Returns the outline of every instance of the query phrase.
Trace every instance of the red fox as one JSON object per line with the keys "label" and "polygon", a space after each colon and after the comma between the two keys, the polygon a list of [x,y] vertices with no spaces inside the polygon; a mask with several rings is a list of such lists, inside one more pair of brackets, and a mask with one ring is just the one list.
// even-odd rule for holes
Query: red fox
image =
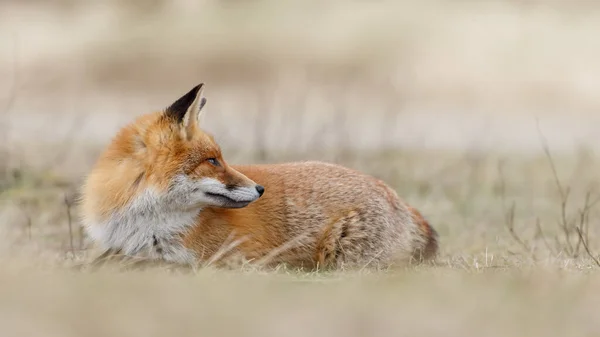
{"label": "red fox", "polygon": [[263,265],[285,265],[301,268],[385,268],[433,259],[438,249],[438,235],[420,213],[400,199],[394,190],[379,179],[340,165],[314,161],[277,164],[230,166],[224,159],[219,146],[211,135],[200,128],[198,118],[207,101],[202,94],[203,84],[199,84],[164,110],[141,116],[133,123],[122,128],[98,160],[86,180],[82,192],[83,223],[90,238],[107,250],[117,250],[128,256],[143,256],[178,264],[195,264],[218,260],[215,256],[238,256],[247,261],[262,261]]}

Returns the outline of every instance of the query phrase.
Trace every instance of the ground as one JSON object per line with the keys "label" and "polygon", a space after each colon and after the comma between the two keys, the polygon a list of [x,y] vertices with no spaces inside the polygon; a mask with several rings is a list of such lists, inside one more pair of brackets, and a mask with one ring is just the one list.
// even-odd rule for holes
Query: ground
{"label": "ground", "polygon": [[[46,6],[34,0],[27,5],[9,1],[0,12],[2,34],[0,123],[0,279],[0,324],[8,336],[147,335],[186,334],[270,336],[340,335],[507,336],[588,336],[600,333],[594,314],[600,288],[599,181],[598,88],[600,49],[597,41],[599,6],[550,5],[546,2],[491,2],[481,5],[430,0],[420,5],[331,5],[327,10],[299,5],[275,5],[266,1],[255,7],[220,6],[209,1],[202,9],[186,1],[173,2],[182,8],[140,13],[130,9],[112,12],[114,4],[91,7],[64,0]],[[165,268],[135,269],[124,263],[93,270],[74,268],[94,256],[79,226],[77,194],[82,180],[116,130],[142,113],[163,108],[199,82],[205,82],[208,101],[203,123],[223,146],[225,159],[234,164],[317,159],[341,163],[381,178],[426,216],[439,233],[440,253],[433,263],[399,270],[302,273],[285,269],[267,271],[245,266],[224,270],[205,268],[190,272]],[[308,16],[314,21],[311,30],[300,24]]]}

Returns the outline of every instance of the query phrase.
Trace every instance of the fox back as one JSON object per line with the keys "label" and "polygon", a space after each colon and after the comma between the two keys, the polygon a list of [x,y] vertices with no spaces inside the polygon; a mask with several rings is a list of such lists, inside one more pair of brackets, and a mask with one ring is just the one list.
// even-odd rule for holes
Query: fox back
{"label": "fox back", "polygon": [[437,233],[416,209],[408,205],[383,181],[349,168],[323,162],[308,162],[262,165],[231,166],[224,160],[220,148],[212,136],[199,127],[198,118],[206,102],[200,84],[162,111],[142,116],[119,132],[101,156],[85,182],[82,195],[83,221],[89,236],[103,248],[117,250],[127,255],[149,257],[177,263],[193,264],[236,256],[248,261],[258,261],[270,265],[282,263],[297,267],[320,268],[384,267],[421,261],[434,257],[437,251]]}

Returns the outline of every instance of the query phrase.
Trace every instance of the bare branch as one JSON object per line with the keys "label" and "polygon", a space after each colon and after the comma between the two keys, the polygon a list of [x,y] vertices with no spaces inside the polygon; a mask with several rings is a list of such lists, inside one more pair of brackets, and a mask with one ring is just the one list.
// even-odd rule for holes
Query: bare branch
{"label": "bare branch", "polygon": [[565,200],[568,199],[568,192],[565,192],[560,182],[555,164],[551,155],[548,143],[546,139],[541,132],[539,121],[536,117],[536,123],[538,134],[542,143],[543,150],[548,160],[553,173],[553,176],[558,189],[561,196],[561,200]]}
{"label": "bare branch", "polygon": [[576,228],[576,230],[579,236],[584,248],[588,255],[596,264],[596,265],[600,267],[600,260],[592,254],[585,239],[584,240],[583,235],[580,228]]}
{"label": "bare branch", "polygon": [[537,218],[536,219],[536,225],[535,223],[536,229],[536,233],[535,237],[537,238],[541,238],[546,248],[553,254],[555,254],[555,253],[549,243],[546,238],[546,236],[542,229],[541,224],[539,217]]}
{"label": "bare branch", "polygon": [[503,214],[505,218],[505,225],[509,233],[514,240],[526,251],[531,252],[530,246],[523,240],[519,236],[516,232],[514,228],[514,224],[516,204],[513,200],[510,207],[507,208],[506,201],[506,184],[504,176],[503,167],[503,163],[501,160],[498,164],[499,177],[500,183],[500,192],[502,204],[502,208]]}
{"label": "bare branch", "polygon": [[[559,221],[559,225],[565,236],[565,242],[562,248],[565,249],[567,254],[574,257],[576,254],[575,248],[571,241],[571,235],[572,227],[568,219],[567,212],[567,206],[571,191],[570,187],[564,188],[561,183],[555,163],[550,151],[548,143],[541,131],[539,124],[539,121],[536,117],[536,126],[543,150],[551,168],[556,186],[559,192],[560,196],[561,217]],[[558,238],[556,238],[558,244]]]}

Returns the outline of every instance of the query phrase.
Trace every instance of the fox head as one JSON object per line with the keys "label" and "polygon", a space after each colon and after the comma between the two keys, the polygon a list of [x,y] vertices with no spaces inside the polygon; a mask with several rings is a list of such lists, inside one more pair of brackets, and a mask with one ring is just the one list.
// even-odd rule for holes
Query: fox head
{"label": "fox head", "polygon": [[[149,167],[163,164],[166,170],[161,170],[169,182],[169,187],[179,191],[187,197],[182,201],[181,206],[195,208],[207,206],[230,208],[239,208],[244,207],[261,197],[264,192],[264,187],[256,183],[241,173],[230,167],[224,159],[219,146],[211,135],[201,129],[198,120],[207,99],[202,96],[203,84],[199,84],[164,110],[156,125],[162,131],[154,132],[151,128],[143,140],[150,162],[145,163]],[[161,160],[164,164],[154,160]]]}
{"label": "fox head", "polygon": [[[212,136],[200,128],[198,118],[207,101],[202,95],[203,84],[199,84],[164,110],[142,116],[133,123],[121,129],[98,161],[86,180],[82,193],[83,216],[90,234],[101,241],[110,241],[112,246],[123,244],[121,237],[126,237],[134,232],[145,237],[161,232],[172,233],[168,226],[188,226],[204,207],[235,208],[245,207],[260,198],[265,191],[263,187],[229,166],[222,156],[221,149]],[[107,226],[113,229],[107,232]]]}
{"label": "fox head", "polygon": [[[199,127],[198,118],[207,101],[202,95],[203,84],[199,84],[164,110],[142,116],[134,122],[120,130],[99,159],[87,178],[82,191],[83,222],[92,239],[105,247],[122,249],[126,254],[132,254],[153,246],[160,240],[171,240],[194,224],[197,216],[206,207],[231,208],[242,208],[259,199],[265,191],[263,187],[229,166],[222,156],[221,149],[212,136]],[[174,260],[186,260],[187,256],[174,254],[170,258]]]}

